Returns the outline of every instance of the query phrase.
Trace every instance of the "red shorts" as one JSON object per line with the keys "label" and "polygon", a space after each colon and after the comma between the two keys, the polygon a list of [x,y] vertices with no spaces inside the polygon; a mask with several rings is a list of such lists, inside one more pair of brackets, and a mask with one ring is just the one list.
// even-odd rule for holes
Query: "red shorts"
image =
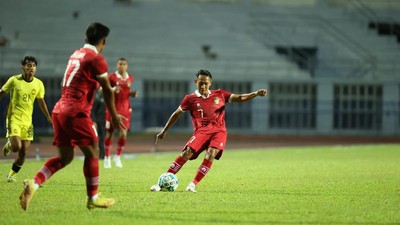
{"label": "red shorts", "polygon": [[210,147],[212,147],[216,148],[220,150],[215,159],[219,159],[222,155],[226,143],[227,137],[227,133],[225,132],[219,132],[215,133],[194,133],[193,135],[186,144],[183,149],[184,150],[188,147],[189,147],[195,151],[195,155],[194,153],[190,160],[196,159],[199,155],[201,153],[205,150],[206,150]]}
{"label": "red shorts", "polygon": [[91,145],[98,142],[98,138],[96,129],[90,117],[85,117],[81,118],[75,117],[71,117],[60,114],[52,114],[52,118],[54,130],[54,138],[53,145],[61,147],[65,147],[86,146]]}
{"label": "red shorts", "polygon": [[[105,123],[105,128],[110,134],[114,129],[114,125],[113,127],[111,115],[110,115],[107,110],[106,114]],[[127,119],[122,119],[123,124],[124,124],[128,131],[129,131],[130,127],[131,117],[131,109],[129,112],[125,113],[118,113],[121,115],[125,117]]]}

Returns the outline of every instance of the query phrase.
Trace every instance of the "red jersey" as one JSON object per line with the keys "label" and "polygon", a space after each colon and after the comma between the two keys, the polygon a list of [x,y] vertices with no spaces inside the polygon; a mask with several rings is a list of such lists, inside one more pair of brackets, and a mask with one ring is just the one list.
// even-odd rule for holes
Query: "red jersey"
{"label": "red jersey", "polygon": [[207,133],[212,133],[221,131],[226,132],[225,117],[225,105],[229,100],[232,94],[230,92],[223,90],[220,89],[216,90],[211,90],[207,97],[203,97],[196,89],[196,92],[185,96],[180,105],[180,109],[184,111],[189,110],[191,115],[193,124],[194,132]]}
{"label": "red jersey", "polygon": [[116,88],[114,92],[115,100],[115,106],[118,113],[124,115],[130,114],[131,110],[130,103],[130,98],[131,86],[134,80],[134,79],[133,75],[129,74],[125,74],[128,75],[124,77],[116,71],[115,73],[109,74],[110,85]]}
{"label": "red jersey", "polygon": [[107,76],[108,65],[103,55],[98,54],[97,50],[94,45],[85,44],[84,47],[77,50],[71,55],[66,69],[62,83],[62,95],[60,99],[56,104],[53,110],[53,113],[58,114],[65,114],[72,117],[78,115],[84,117],[90,117],[90,113],[92,108],[95,91],[99,86],[97,79],[97,77],[102,77]]}

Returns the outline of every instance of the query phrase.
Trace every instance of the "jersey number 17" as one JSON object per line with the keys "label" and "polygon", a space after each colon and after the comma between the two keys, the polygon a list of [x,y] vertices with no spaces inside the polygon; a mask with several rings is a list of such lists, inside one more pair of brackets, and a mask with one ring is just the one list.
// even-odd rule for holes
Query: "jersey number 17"
{"label": "jersey number 17", "polygon": [[80,67],[80,61],[75,59],[70,59],[68,62],[68,63],[64,76],[62,86],[64,87],[68,87],[73,79],[77,72]]}

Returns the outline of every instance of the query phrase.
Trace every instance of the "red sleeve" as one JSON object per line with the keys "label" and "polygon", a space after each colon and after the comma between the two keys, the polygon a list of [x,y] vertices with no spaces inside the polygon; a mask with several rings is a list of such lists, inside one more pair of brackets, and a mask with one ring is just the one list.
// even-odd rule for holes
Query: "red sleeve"
{"label": "red sleeve", "polygon": [[180,106],[183,111],[186,111],[190,109],[189,95],[186,95],[182,101],[180,105]]}
{"label": "red sleeve", "polygon": [[115,73],[111,73],[113,74],[109,74],[108,77],[108,78],[110,82],[110,86],[112,87],[116,86],[116,83],[117,81]]}
{"label": "red sleeve", "polygon": [[95,76],[101,75],[108,72],[108,66],[107,62],[102,54],[97,54],[93,62],[93,71],[92,71]]}
{"label": "red sleeve", "polygon": [[229,98],[231,97],[232,93],[224,90],[219,90],[221,91],[221,95],[222,95],[225,101],[225,102],[229,102]]}

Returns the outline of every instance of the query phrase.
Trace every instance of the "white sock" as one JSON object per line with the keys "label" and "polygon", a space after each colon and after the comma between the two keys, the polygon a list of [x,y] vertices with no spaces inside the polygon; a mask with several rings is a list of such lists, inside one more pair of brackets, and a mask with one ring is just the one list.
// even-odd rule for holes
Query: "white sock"
{"label": "white sock", "polygon": [[35,190],[37,190],[39,187],[38,183],[34,180],[33,179],[34,189]]}
{"label": "white sock", "polygon": [[87,197],[90,199],[93,201],[94,201],[100,196],[97,194],[91,197]]}

